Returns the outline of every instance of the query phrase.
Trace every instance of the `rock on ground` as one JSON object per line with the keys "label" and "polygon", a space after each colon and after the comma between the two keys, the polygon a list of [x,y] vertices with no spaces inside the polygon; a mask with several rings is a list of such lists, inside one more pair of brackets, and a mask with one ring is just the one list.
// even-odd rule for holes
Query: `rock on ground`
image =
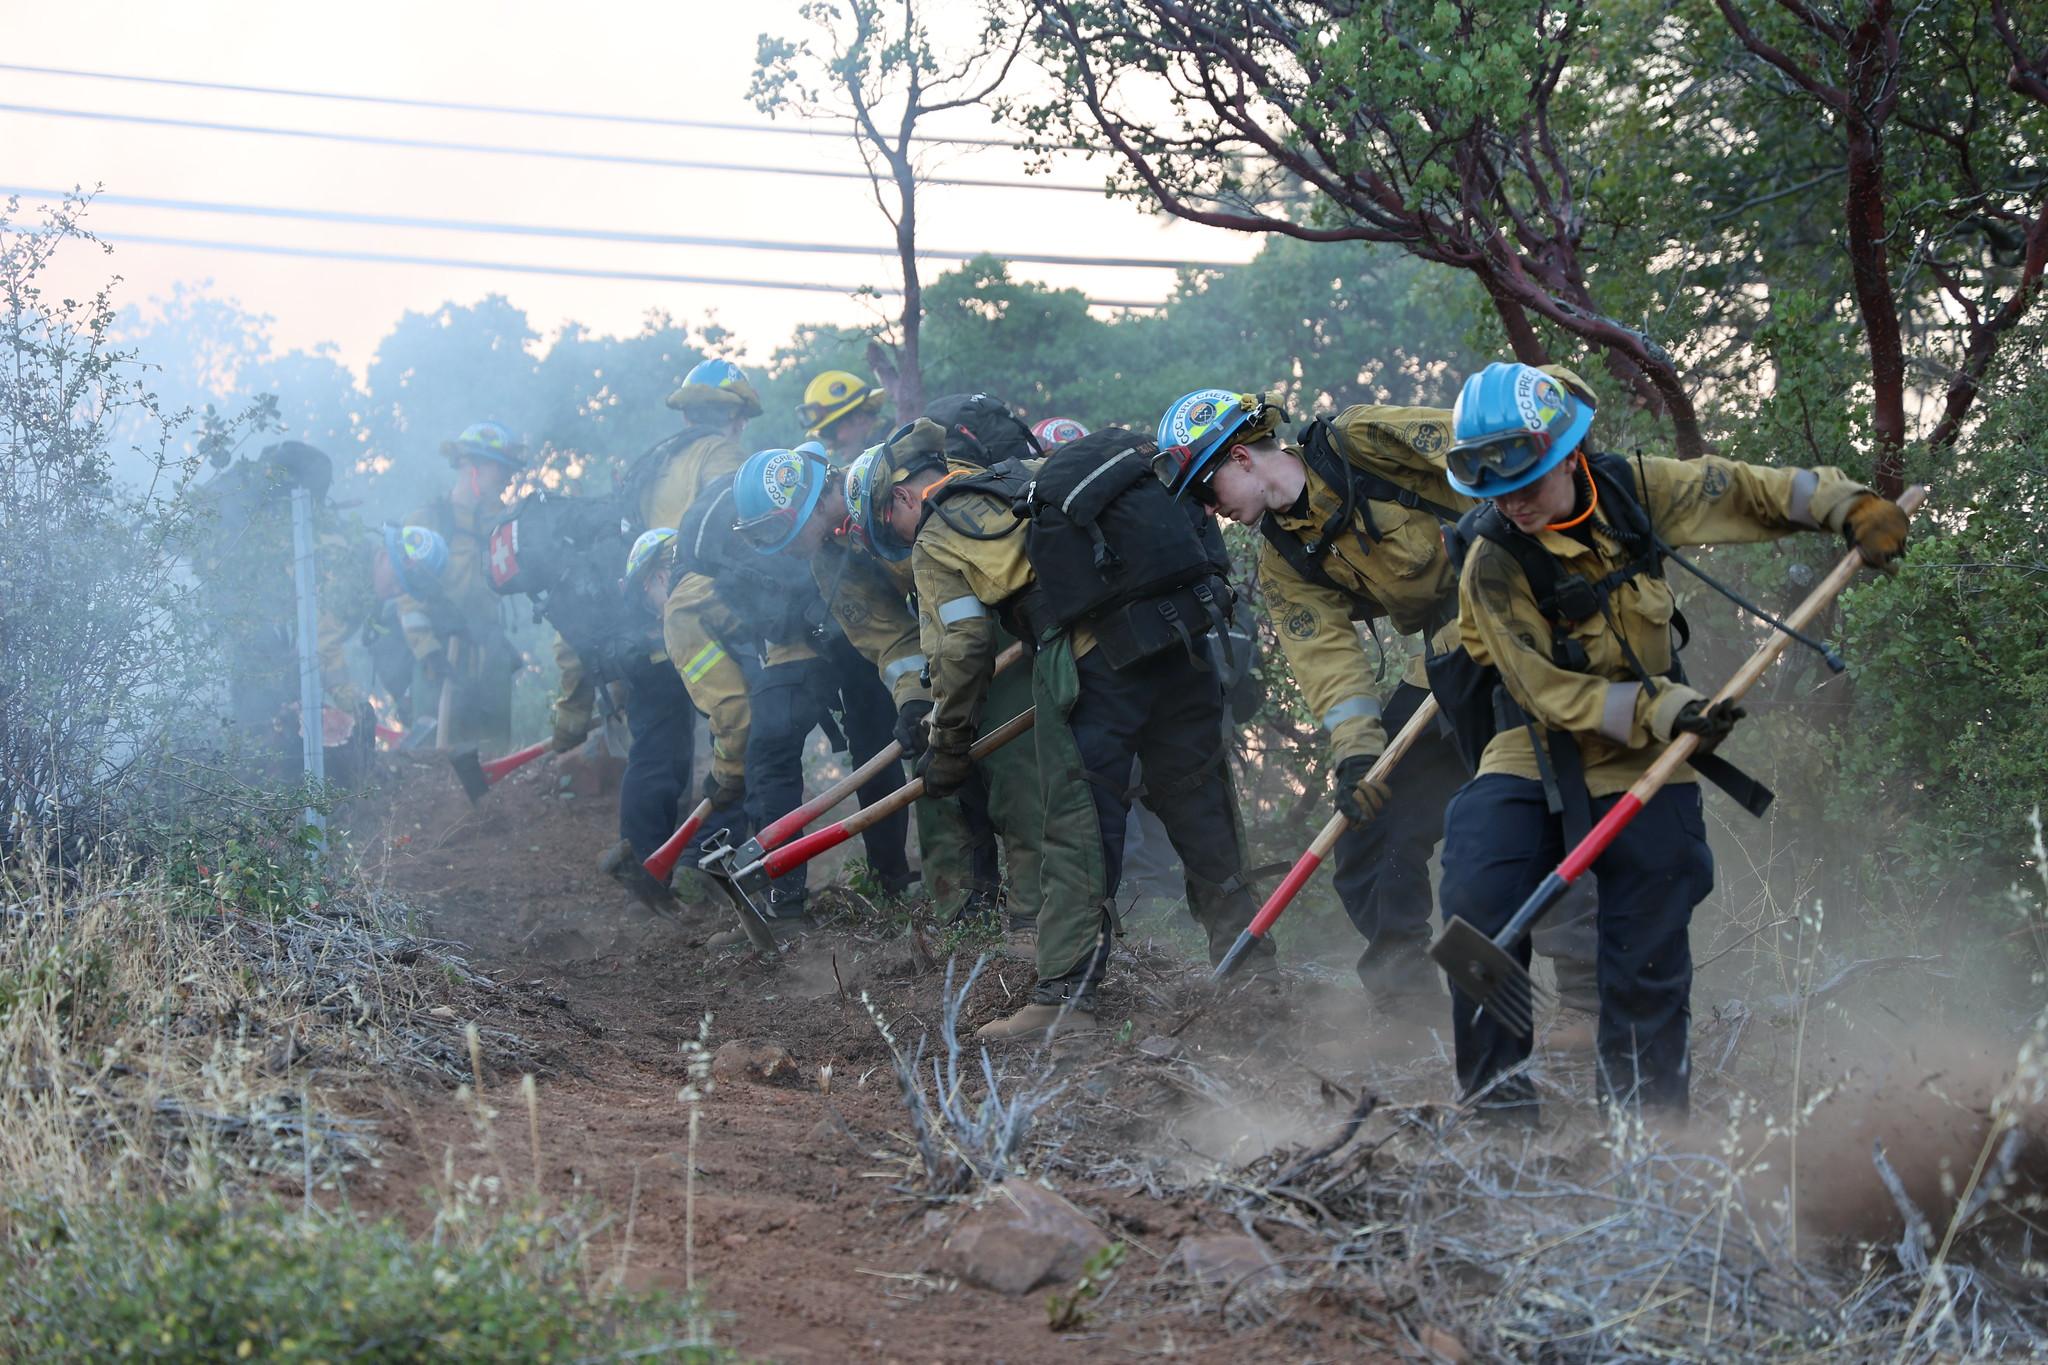
{"label": "rock on ground", "polygon": [[1049,1284],[1069,1284],[1082,1276],[1088,1258],[1109,1244],[1102,1232],[1068,1202],[1043,1187],[1026,1182],[1012,1182],[996,1186],[985,1202],[962,1220],[944,1246],[940,1260],[941,1268],[972,1284],[1002,1293],[1023,1294]]}

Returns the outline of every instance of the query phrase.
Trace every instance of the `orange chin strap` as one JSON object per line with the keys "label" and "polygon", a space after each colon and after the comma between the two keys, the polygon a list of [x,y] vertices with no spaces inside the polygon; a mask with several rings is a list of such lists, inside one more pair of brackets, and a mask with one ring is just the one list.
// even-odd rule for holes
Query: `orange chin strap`
{"label": "orange chin strap", "polygon": [[1588,491],[1588,505],[1585,510],[1567,521],[1547,525],[1542,529],[1553,532],[1564,532],[1578,527],[1594,515],[1598,507],[1598,486],[1591,478],[1585,455],[1582,450],[1573,456],[1578,462],[1580,475],[1584,477]]}

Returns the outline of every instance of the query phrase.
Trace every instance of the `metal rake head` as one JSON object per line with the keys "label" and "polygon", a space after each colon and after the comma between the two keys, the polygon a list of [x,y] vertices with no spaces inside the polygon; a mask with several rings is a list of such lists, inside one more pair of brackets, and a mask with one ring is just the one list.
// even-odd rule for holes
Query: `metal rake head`
{"label": "metal rake head", "polygon": [[671,915],[677,911],[677,900],[670,888],[647,872],[629,841],[622,839],[602,856],[599,867],[647,909],[658,914]]}
{"label": "metal rake head", "polygon": [[1520,1036],[1530,1037],[1533,1033],[1537,988],[1527,969],[1504,948],[1462,918],[1453,918],[1430,947],[1430,956],[1446,974],[1455,988]]}
{"label": "metal rake head", "polygon": [[779,947],[761,909],[768,901],[767,875],[757,860],[740,866],[739,851],[733,847],[725,831],[720,831],[699,862],[699,869],[709,875],[731,903],[742,928],[753,946],[763,954],[774,955]]}

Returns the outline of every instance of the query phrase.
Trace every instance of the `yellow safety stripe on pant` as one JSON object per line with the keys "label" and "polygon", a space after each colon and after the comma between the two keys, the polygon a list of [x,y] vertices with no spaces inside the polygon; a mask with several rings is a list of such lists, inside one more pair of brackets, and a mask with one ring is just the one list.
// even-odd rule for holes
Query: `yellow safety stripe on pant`
{"label": "yellow safety stripe on pant", "polygon": [[726,652],[720,645],[713,643],[704,646],[686,662],[682,670],[683,679],[690,684],[701,681],[706,674],[722,660],[727,657]]}

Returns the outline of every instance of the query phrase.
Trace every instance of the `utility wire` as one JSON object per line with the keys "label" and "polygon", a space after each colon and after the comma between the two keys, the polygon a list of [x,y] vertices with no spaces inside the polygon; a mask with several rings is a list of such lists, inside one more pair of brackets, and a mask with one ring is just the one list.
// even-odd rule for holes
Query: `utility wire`
{"label": "utility wire", "polygon": [[[95,231],[93,236],[107,242],[277,256],[447,268],[549,276],[841,294],[850,295],[864,289],[883,297],[900,297],[902,289],[888,286],[853,286],[804,281],[784,281],[734,277],[646,272],[380,252],[170,236],[157,234]],[[1087,298],[1088,306],[1121,309],[1156,309],[1164,305],[1158,301]]]}
{"label": "utility wire", "polygon": [[[801,166],[780,166],[514,146],[311,129],[301,129],[0,102],[0,112],[104,122],[259,135],[397,148],[511,156],[660,168],[850,180],[871,183],[868,172]],[[1055,191],[1103,195],[1100,187],[1055,182],[949,177],[919,177],[919,185]]]}
{"label": "utility wire", "polygon": [[[783,253],[894,257],[896,247],[764,240],[758,239],[439,218],[345,210],[315,209],[105,193],[90,194],[93,203],[189,212],[375,226],[662,245],[725,248]],[[1145,257],[1113,257],[918,248],[918,257],[963,262],[987,253],[1017,263],[1088,267],[1173,269],[1223,269],[1236,263]],[[81,192],[0,184],[0,194],[56,201]]]}
{"label": "utility wire", "polygon": [[[426,109],[757,134],[842,137],[852,134],[838,129],[767,123],[753,123],[557,109],[243,84],[0,62],[0,71],[186,89],[219,91]],[[918,141],[977,147],[1023,148],[1028,144],[997,138],[919,136]]]}

